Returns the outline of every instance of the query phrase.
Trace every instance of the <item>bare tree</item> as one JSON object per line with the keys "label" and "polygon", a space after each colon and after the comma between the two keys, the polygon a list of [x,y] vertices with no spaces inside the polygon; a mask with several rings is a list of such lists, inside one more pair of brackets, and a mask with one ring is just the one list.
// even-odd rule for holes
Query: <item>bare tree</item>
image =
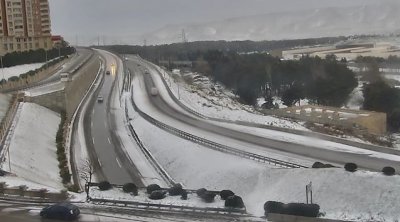
{"label": "bare tree", "polygon": [[80,170],[79,174],[81,179],[85,181],[85,191],[87,195],[87,201],[89,198],[90,185],[92,181],[92,177],[95,171],[92,162],[88,157],[87,159],[85,159],[83,164]]}

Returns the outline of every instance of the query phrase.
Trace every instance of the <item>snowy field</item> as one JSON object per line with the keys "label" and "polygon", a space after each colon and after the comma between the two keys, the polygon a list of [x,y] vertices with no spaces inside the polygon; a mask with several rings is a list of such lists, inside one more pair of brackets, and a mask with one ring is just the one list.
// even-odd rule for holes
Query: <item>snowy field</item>
{"label": "snowy field", "polygon": [[[56,134],[60,120],[59,114],[38,105],[30,103],[23,103],[21,113],[16,116],[17,125],[13,134],[10,146],[11,172],[19,177],[26,179],[28,181],[57,189],[62,189],[63,187],[59,173],[58,163],[56,153],[56,144],[55,142]],[[8,158],[6,160],[3,168],[8,171]]]}
{"label": "snowy field", "polygon": [[260,175],[259,180],[254,183],[247,183],[252,185],[253,191],[248,194],[246,199],[248,209],[254,209],[255,215],[261,215],[263,212],[262,206],[266,200],[274,200],[284,202],[305,202],[305,185],[312,181],[313,191],[313,201],[321,206],[321,211],[325,213],[326,218],[360,221],[398,221],[400,217],[399,205],[400,201],[400,176],[387,177],[380,173],[362,172],[349,173],[341,169],[307,169],[285,170],[276,169],[278,170],[263,171]]}
{"label": "snowy field", "polygon": [[[378,173],[364,172],[348,173],[341,169],[321,169],[317,170],[309,169],[276,169],[263,166],[253,162],[206,149],[186,141],[176,142],[181,139],[173,139],[161,131],[137,116],[132,122],[143,142],[156,158],[176,181],[181,182],[187,187],[193,189],[204,187],[211,190],[231,189],[238,195],[243,196],[248,212],[262,217],[264,201],[273,200],[285,202],[305,202],[304,193],[304,186],[311,181],[313,182],[314,201],[321,205],[321,211],[325,213],[327,218],[356,220],[393,221],[392,218],[400,218],[400,212],[397,211],[400,198],[397,193],[400,193],[399,188],[400,176],[387,177]],[[153,140],[156,136],[159,140]],[[363,183],[366,186],[358,186]]]}
{"label": "snowy field", "polygon": [[[269,116],[265,116],[253,109],[253,107],[244,105],[238,102],[234,94],[218,84],[214,84],[205,77],[201,77],[202,81],[196,81],[191,85],[184,83],[177,73],[173,75],[177,77],[176,80],[170,76],[171,74],[159,69],[165,78],[172,91],[177,98],[179,98],[182,103],[191,109],[203,114],[206,116],[235,121],[244,121],[287,128],[302,130],[308,130],[299,123],[292,121]],[[160,77],[157,73],[152,73],[152,76],[157,85],[163,84]],[[194,74],[186,74],[190,76]]]}
{"label": "snowy field", "polygon": [[4,94],[0,94],[0,123],[1,121],[4,117],[5,116],[8,109],[11,97],[10,95]]}
{"label": "snowy field", "polygon": [[32,70],[35,70],[43,66],[46,63],[33,63],[31,64],[27,64],[19,65],[11,67],[0,69],[0,79],[7,79],[14,76],[18,76],[22,74],[26,73]]}

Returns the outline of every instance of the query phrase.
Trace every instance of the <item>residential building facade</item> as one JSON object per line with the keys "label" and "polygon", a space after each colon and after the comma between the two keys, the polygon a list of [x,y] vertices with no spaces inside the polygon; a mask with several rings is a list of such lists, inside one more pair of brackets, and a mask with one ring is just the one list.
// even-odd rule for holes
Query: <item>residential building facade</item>
{"label": "residential building facade", "polygon": [[10,52],[19,51],[24,51],[40,49],[51,49],[53,45],[51,38],[51,27],[50,12],[48,0],[0,0],[0,8],[1,12],[0,19],[0,56]]}

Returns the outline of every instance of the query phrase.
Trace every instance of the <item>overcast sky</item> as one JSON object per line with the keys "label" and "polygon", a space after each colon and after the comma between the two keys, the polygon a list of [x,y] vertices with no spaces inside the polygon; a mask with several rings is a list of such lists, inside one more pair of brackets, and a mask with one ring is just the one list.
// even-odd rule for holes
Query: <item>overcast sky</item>
{"label": "overcast sky", "polygon": [[385,1],[386,0],[49,0],[50,4],[53,34],[60,34],[64,36],[72,43],[74,43],[77,35],[78,40],[86,38],[92,38],[105,35],[109,38],[121,36],[129,36],[138,35],[155,30],[169,24],[173,24],[199,22],[218,20],[229,18],[283,11],[288,11],[310,9],[326,7],[337,7],[368,4]]}

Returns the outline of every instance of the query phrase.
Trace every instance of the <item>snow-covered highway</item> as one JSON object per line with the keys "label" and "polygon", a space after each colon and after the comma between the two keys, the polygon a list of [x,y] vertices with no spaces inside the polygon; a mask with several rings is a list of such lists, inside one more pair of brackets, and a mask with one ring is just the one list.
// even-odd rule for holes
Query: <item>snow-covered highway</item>
{"label": "snow-covered highway", "polygon": [[[295,157],[299,159],[308,159],[320,160],[340,164],[348,162],[354,162],[363,168],[372,170],[379,171],[386,166],[392,166],[399,170],[400,160],[399,156],[386,154],[378,155],[373,155],[373,151],[364,153],[350,152],[345,149],[339,149],[333,150],[306,144],[299,144],[295,142],[280,141],[266,137],[244,130],[240,132],[236,129],[221,126],[220,124],[214,124],[210,121],[201,120],[182,109],[176,104],[171,104],[172,99],[166,98],[170,95],[161,92],[159,96],[147,96],[145,84],[154,84],[151,78],[157,78],[157,70],[150,66],[137,57],[131,57],[127,63],[129,68],[136,71],[138,74],[137,80],[140,82],[135,86],[134,98],[140,109],[165,123],[169,124],[196,135],[200,135],[203,137],[214,140],[220,136],[226,137],[221,142],[227,144],[233,137],[237,140],[233,143],[246,142],[245,148],[247,151],[253,149],[254,145],[259,149],[273,153],[277,152],[284,156]],[[151,75],[144,75],[137,71],[143,71],[144,67],[150,70]],[[158,84],[159,91],[164,92],[160,88],[164,86],[163,84]],[[309,143],[313,143],[314,138],[310,138]],[[210,135],[203,131],[213,132]],[[345,147],[339,143],[340,147]]]}

